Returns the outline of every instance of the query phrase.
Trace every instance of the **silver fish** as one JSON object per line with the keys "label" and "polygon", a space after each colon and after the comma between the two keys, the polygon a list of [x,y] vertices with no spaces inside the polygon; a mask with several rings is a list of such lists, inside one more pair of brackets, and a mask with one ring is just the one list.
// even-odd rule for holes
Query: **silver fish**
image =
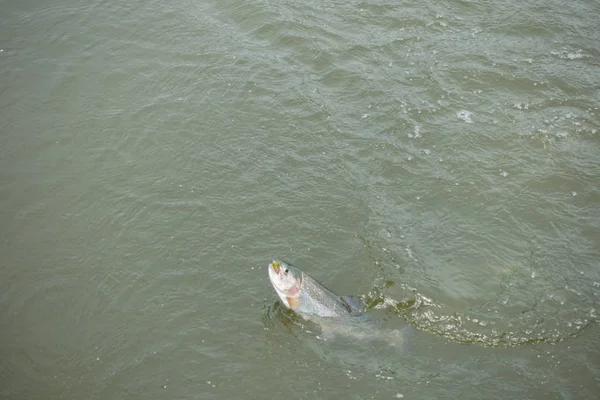
{"label": "silver fish", "polygon": [[300,314],[310,318],[311,316],[322,317],[331,317],[354,316],[361,314],[362,306],[360,300],[357,296],[339,296],[297,268],[284,261],[278,260],[274,260],[269,265],[268,271],[270,280],[276,292],[284,305],[288,308]]}
{"label": "silver fish", "polygon": [[405,345],[404,333],[398,330],[384,331],[374,329],[372,324],[365,323],[363,312],[364,307],[358,296],[339,296],[299,269],[284,261],[274,260],[269,264],[268,271],[270,280],[275,290],[285,307],[294,311],[309,320],[319,325],[325,337],[331,337],[340,334],[358,339],[380,339],[391,345]]}

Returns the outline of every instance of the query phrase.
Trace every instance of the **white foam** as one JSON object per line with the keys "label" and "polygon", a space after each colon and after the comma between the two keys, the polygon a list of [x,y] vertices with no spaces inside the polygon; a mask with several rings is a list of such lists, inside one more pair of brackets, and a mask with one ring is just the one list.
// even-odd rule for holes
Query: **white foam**
{"label": "white foam", "polygon": [[462,110],[457,113],[457,117],[461,119],[467,123],[473,123],[472,119],[471,118],[471,114],[470,112],[465,110]]}

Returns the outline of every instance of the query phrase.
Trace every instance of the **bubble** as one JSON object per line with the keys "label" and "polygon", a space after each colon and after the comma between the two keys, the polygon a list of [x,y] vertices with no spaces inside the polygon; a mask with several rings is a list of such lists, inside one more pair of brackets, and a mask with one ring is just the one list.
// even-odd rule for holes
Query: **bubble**
{"label": "bubble", "polygon": [[457,117],[461,119],[467,123],[473,123],[473,121],[471,119],[471,114],[470,112],[465,110],[462,110],[457,113]]}
{"label": "bubble", "polygon": [[420,133],[420,126],[416,125],[415,124],[414,131],[414,138],[419,138],[421,136]]}

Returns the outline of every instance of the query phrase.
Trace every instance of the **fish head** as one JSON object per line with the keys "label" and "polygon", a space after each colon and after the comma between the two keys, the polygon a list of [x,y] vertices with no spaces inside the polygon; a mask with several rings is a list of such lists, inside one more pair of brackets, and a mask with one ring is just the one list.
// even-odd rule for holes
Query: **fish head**
{"label": "fish head", "polygon": [[268,271],[270,280],[276,292],[286,307],[294,310],[298,306],[298,301],[297,299],[300,293],[302,282],[302,272],[284,261],[278,260],[274,260],[269,264]]}

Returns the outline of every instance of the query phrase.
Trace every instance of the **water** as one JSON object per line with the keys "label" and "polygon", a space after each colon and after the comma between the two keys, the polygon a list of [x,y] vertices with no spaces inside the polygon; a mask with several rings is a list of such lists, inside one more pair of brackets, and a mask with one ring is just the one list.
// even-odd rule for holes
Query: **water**
{"label": "water", "polygon": [[[360,2],[274,1],[86,2],[54,0],[41,3],[5,1],[0,19],[0,397],[4,399],[307,398],[393,399],[474,398],[588,399],[598,396],[600,369],[598,314],[600,290],[600,117],[600,34],[596,26],[600,8],[595,2]],[[273,257],[286,258],[340,294],[363,294],[383,329],[412,329],[409,348],[400,351],[379,340],[323,339],[309,325],[282,310],[268,280],[266,266]]]}

